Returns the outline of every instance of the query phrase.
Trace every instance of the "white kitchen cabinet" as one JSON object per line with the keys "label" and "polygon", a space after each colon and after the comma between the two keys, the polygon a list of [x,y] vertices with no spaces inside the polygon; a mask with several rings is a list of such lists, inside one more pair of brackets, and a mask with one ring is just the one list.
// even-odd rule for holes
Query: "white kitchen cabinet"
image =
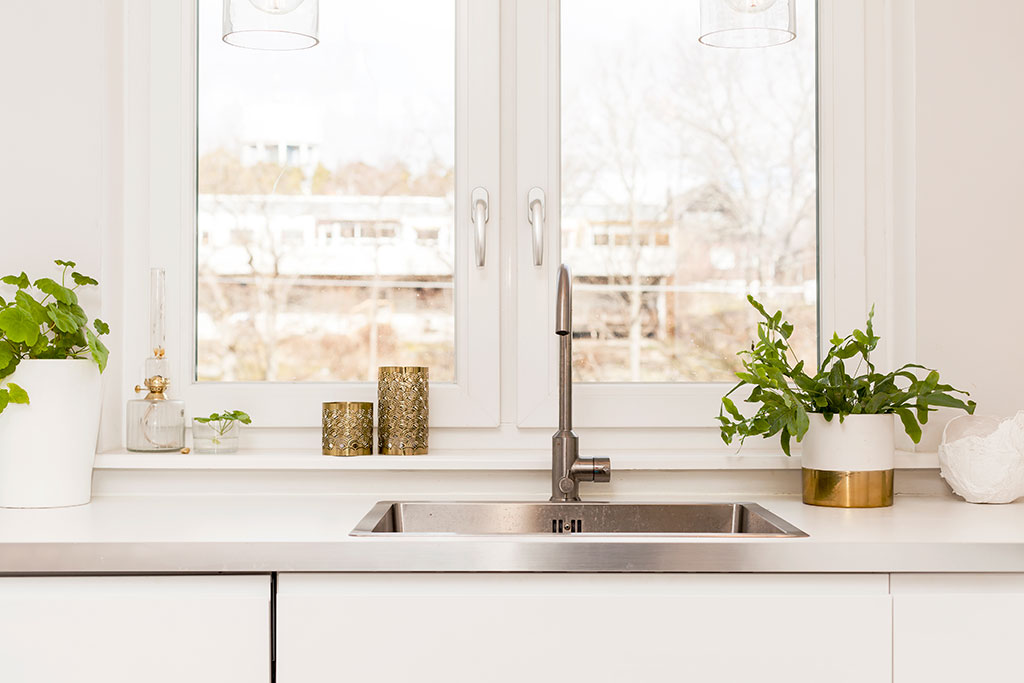
{"label": "white kitchen cabinet", "polygon": [[270,576],[112,576],[108,577],[0,577],[0,682],[9,683],[254,683],[270,681]]}
{"label": "white kitchen cabinet", "polygon": [[564,681],[568,683],[695,681],[702,683],[750,681],[761,683],[837,682],[880,683],[891,680],[891,606],[886,575],[591,574],[286,574],[279,576],[277,612],[277,683],[311,683],[345,680],[383,683]]}
{"label": "white kitchen cabinet", "polygon": [[906,574],[892,576],[894,643],[894,683],[952,683],[1021,680],[1024,676],[1024,662],[1021,657],[1021,620],[1024,613],[1024,574]]}

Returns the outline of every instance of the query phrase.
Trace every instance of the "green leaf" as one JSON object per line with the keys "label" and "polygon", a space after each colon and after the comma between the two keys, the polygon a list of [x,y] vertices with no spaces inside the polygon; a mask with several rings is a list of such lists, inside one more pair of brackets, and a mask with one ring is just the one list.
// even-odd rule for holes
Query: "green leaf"
{"label": "green leaf", "polygon": [[48,325],[50,320],[45,307],[38,302],[25,290],[18,290],[15,297],[16,305],[27,313],[37,325]]}
{"label": "green leaf", "polygon": [[867,414],[876,414],[880,412],[882,408],[891,402],[891,395],[887,393],[877,393],[869,400],[863,412]]}
{"label": "green leaf", "polygon": [[8,384],[9,390],[9,399],[11,403],[28,405],[30,403],[28,393],[19,385],[10,381]]}
{"label": "green leaf", "polygon": [[781,442],[781,446],[783,451],[787,456],[791,456],[790,445],[790,434],[787,427],[783,427],[780,438]]}
{"label": "green leaf", "polygon": [[77,322],[80,328],[88,325],[88,316],[82,307],[78,304],[74,304],[69,307],[70,313]]}
{"label": "green leaf", "polygon": [[0,370],[6,369],[15,358],[15,354],[8,343],[0,340]]}
{"label": "green leaf", "polygon": [[744,418],[731,399],[727,397],[722,397],[722,403],[726,411],[734,418],[741,422]]}
{"label": "green leaf", "polygon": [[97,285],[99,284],[97,280],[91,277],[82,274],[77,272],[72,272],[72,279],[75,283],[75,284],[80,286]]}
{"label": "green leaf", "polygon": [[61,332],[70,334],[79,330],[79,321],[74,317],[66,306],[62,306],[55,302],[48,305],[46,308],[49,318]]}
{"label": "green leaf", "polygon": [[60,260],[55,260],[54,263],[59,266],[72,268],[76,267],[76,263],[72,261]]}
{"label": "green leaf", "polygon": [[907,408],[899,408],[895,411],[902,421],[905,431],[914,443],[920,443],[922,433],[919,425],[912,411]]}
{"label": "green leaf", "polygon": [[3,277],[0,281],[6,284],[18,287],[20,289],[24,289],[30,287],[30,282],[26,273],[22,272],[19,276],[8,275]]}
{"label": "green leaf", "polygon": [[17,343],[24,343],[30,346],[34,345],[39,337],[39,325],[35,323],[30,315],[20,308],[14,307],[0,311],[0,331],[11,341]]}
{"label": "green leaf", "polygon": [[967,410],[967,404],[962,400],[944,393],[929,393],[921,396],[921,402],[928,405],[933,406],[955,408]]}
{"label": "green leaf", "polygon": [[110,330],[109,325],[103,321],[97,318],[93,323],[95,329],[98,334],[103,335],[109,334]]}
{"label": "green leaf", "polygon": [[89,328],[85,328],[90,355],[99,368],[101,373],[105,370],[109,355],[109,350]]}
{"label": "green leaf", "polygon": [[0,389],[0,414],[4,411],[10,402],[10,395],[7,389]]}
{"label": "green leaf", "polygon": [[801,441],[803,437],[807,432],[809,428],[809,417],[803,405],[798,404],[796,420],[797,430],[795,434],[797,441]]}
{"label": "green leaf", "polygon": [[78,300],[77,295],[70,289],[63,286],[49,278],[39,278],[34,284],[36,288],[60,302],[68,305],[77,304]]}

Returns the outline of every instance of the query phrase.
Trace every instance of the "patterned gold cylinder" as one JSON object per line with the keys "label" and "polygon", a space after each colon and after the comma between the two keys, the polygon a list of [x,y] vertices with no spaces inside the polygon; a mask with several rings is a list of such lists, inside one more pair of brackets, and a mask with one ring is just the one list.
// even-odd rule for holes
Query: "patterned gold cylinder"
{"label": "patterned gold cylinder", "polygon": [[418,455],[427,453],[428,443],[428,368],[416,366],[381,366],[378,375],[378,453],[385,455]]}
{"label": "patterned gold cylinder", "polygon": [[325,402],[322,406],[323,429],[322,434],[322,451],[324,455],[341,456],[371,455],[373,451],[373,402]]}

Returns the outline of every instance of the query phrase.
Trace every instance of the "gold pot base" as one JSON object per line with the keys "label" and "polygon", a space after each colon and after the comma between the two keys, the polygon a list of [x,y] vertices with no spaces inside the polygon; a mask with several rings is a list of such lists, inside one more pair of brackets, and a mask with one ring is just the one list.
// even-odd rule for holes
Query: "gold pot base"
{"label": "gold pot base", "polygon": [[891,506],[893,502],[893,488],[894,470],[862,471],[838,471],[818,470],[802,468],[802,486],[803,502],[810,505],[845,508],[874,508]]}

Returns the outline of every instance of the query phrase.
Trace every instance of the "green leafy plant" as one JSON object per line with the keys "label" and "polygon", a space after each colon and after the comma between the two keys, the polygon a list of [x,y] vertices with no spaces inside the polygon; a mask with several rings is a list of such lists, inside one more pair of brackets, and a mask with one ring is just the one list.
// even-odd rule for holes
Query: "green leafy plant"
{"label": "green leafy plant", "polygon": [[[879,373],[870,358],[880,339],[873,331],[874,308],[870,311],[864,331],[857,329],[844,338],[834,333],[828,351],[814,375],[807,372],[803,361],[798,361],[789,343],[795,326],[783,320],[781,311],[770,314],[750,295],[747,299],[763,318],[757,325],[758,339],[738,355],[742,358],[743,370],[735,374],[740,381],[723,397],[718,419],[722,438],[728,445],[738,438],[741,445],[747,437],[758,435],[767,439],[779,433],[783,451],[789,456],[791,439],[801,440],[809,428],[808,413],[820,413],[828,422],[837,415],[842,422],[845,416],[863,414],[897,414],[913,442],[920,443],[921,425],[927,422],[929,413],[941,407],[960,409],[973,414],[977,403],[963,400],[953,394],[968,396],[966,392],[941,383],[938,371],[915,364],[908,364],[888,373]],[[752,389],[744,402],[760,405],[754,416],[744,416],[729,396],[747,385]],[[857,358],[856,367],[850,375],[846,365]]]}
{"label": "green leafy plant", "polygon": [[206,417],[200,417],[194,418],[196,422],[203,424],[210,424],[217,435],[212,440],[212,444],[220,444],[220,437],[224,437],[227,432],[234,427],[236,423],[248,425],[252,423],[251,417],[246,413],[239,410],[233,411],[226,411],[222,413],[213,413]]}
{"label": "green leafy plant", "polygon": [[[92,359],[103,372],[110,353],[99,337],[109,333],[109,325],[96,318],[90,327],[88,316],[79,304],[77,289],[99,284],[95,279],[75,271],[75,262],[56,259],[55,264],[61,268],[60,282],[50,278],[41,278],[31,282],[25,273],[0,277],[0,282],[16,289],[10,301],[0,296],[0,382],[14,373],[23,359]],[[6,387],[0,389],[0,414],[11,404],[29,404],[29,394],[15,382],[6,382]]]}

